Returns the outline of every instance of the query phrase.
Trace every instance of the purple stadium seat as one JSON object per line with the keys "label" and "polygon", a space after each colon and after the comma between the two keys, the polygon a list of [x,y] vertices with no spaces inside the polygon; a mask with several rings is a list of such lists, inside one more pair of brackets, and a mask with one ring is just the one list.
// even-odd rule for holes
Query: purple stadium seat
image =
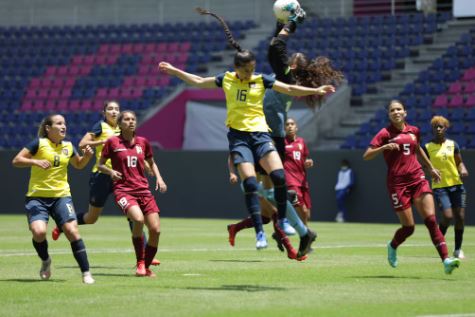
{"label": "purple stadium seat", "polygon": [[435,107],[446,107],[448,104],[448,97],[445,95],[441,95],[437,96],[432,106]]}
{"label": "purple stadium seat", "polygon": [[463,92],[466,94],[471,94],[475,93],[475,81],[471,82],[469,82],[465,83]]}
{"label": "purple stadium seat", "polygon": [[464,100],[463,95],[454,95],[450,100],[449,104],[447,105],[450,107],[462,107],[464,104]]}
{"label": "purple stadium seat", "polygon": [[81,101],[81,110],[86,111],[92,111],[93,109],[93,104],[91,100],[85,100]]}
{"label": "purple stadium seat", "polygon": [[469,68],[463,75],[462,80],[467,81],[474,81],[475,79],[475,68]]}
{"label": "purple stadium seat", "polygon": [[462,90],[462,84],[459,82],[455,82],[450,85],[448,92],[453,95],[460,94]]}
{"label": "purple stadium seat", "polygon": [[60,98],[60,96],[61,90],[56,88],[57,89],[51,89],[49,92],[49,98],[51,99],[55,99],[55,100]]}
{"label": "purple stadium seat", "polygon": [[68,101],[64,99],[62,99],[57,102],[57,107],[58,111],[67,111],[68,109]]}
{"label": "purple stadium seat", "polygon": [[68,77],[70,78],[66,78],[64,82],[64,88],[70,89],[71,88],[75,85],[76,79],[73,77]]}
{"label": "purple stadium seat", "polygon": [[122,44],[120,50],[121,53],[126,54],[132,54],[133,44],[131,43],[125,43],[127,44]]}
{"label": "purple stadium seat", "polygon": [[57,111],[59,110],[57,106],[58,106],[56,100],[52,100],[50,99],[45,101],[45,110],[48,111]]}
{"label": "purple stadium seat", "polygon": [[475,107],[475,95],[469,95],[465,103],[465,106],[468,107]]}
{"label": "purple stadium seat", "polygon": [[143,53],[145,49],[145,45],[142,43],[135,43],[137,44],[133,45],[132,49],[132,53],[135,54],[141,54]]}
{"label": "purple stadium seat", "polygon": [[68,88],[64,87],[61,91],[60,96],[60,98],[66,100],[70,98],[72,94],[72,88]]}

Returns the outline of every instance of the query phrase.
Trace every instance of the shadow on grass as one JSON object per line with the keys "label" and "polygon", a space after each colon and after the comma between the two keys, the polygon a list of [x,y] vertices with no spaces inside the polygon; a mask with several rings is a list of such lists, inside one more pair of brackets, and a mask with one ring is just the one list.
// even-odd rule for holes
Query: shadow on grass
{"label": "shadow on grass", "polygon": [[287,291],[287,288],[279,287],[266,286],[254,285],[222,285],[219,287],[185,287],[182,289],[193,290],[198,290],[221,291],[238,291],[254,293],[252,292],[278,291]]}
{"label": "shadow on grass", "polygon": [[131,277],[136,278],[135,274],[132,273],[128,274],[109,273],[100,273],[92,271],[93,276],[99,276],[116,277]]}
{"label": "shadow on grass", "polygon": [[225,260],[217,259],[215,260],[208,260],[211,262],[223,262],[240,263],[256,263],[265,262],[261,260]]}
{"label": "shadow on grass", "polygon": [[15,279],[0,279],[0,283],[3,282],[10,282],[29,283],[35,283],[39,282],[44,283],[62,283],[66,281],[67,280],[61,279],[56,279],[44,280],[27,278],[21,279],[22,278],[19,278]]}
{"label": "shadow on grass", "polygon": [[[124,269],[124,266],[107,266],[95,265],[91,265],[90,268],[93,269],[111,269],[109,270],[120,269],[120,270]],[[60,269],[78,269],[78,266],[55,266],[55,268]]]}
{"label": "shadow on grass", "polygon": [[409,276],[389,275],[369,275],[367,276],[351,276],[348,278],[356,279],[360,278],[361,279],[394,279],[421,280],[443,280],[450,281],[452,280],[444,277],[440,278],[435,278],[416,276]]}

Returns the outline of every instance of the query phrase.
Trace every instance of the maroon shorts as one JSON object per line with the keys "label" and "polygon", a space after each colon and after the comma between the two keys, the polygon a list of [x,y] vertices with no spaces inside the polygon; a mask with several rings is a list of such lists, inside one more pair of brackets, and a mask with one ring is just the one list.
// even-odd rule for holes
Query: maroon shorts
{"label": "maroon shorts", "polygon": [[289,185],[287,190],[293,190],[296,192],[298,201],[295,205],[298,207],[304,206],[308,208],[309,209],[311,209],[311,199],[309,191],[310,190],[306,187]]}
{"label": "maroon shorts", "polygon": [[160,212],[155,200],[154,196],[149,192],[139,193],[127,193],[119,191],[114,191],[115,199],[117,204],[126,215],[128,210],[131,206],[139,206],[143,214],[145,215],[153,213],[158,213]]}
{"label": "maroon shorts", "polygon": [[421,176],[421,178],[411,183],[407,184],[387,184],[389,196],[393,206],[394,210],[397,212],[404,210],[410,207],[412,202],[412,199],[420,197],[425,193],[432,193],[429,183],[425,178],[426,177]]}

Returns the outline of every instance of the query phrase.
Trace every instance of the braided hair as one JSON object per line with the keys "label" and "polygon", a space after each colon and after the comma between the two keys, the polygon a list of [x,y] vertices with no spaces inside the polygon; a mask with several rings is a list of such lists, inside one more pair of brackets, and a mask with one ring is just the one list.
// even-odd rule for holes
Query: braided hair
{"label": "braided hair", "polygon": [[196,8],[195,10],[202,15],[210,15],[218,20],[224,30],[228,43],[237,51],[234,57],[234,63],[235,67],[241,67],[251,62],[255,61],[255,55],[250,51],[242,48],[239,44],[234,38],[227,24],[223,18],[209,11],[202,8]]}

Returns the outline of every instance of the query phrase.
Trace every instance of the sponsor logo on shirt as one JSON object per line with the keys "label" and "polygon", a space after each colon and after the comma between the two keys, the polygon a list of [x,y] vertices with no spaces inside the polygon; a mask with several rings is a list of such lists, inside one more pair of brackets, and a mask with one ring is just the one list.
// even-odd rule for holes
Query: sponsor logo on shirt
{"label": "sponsor logo on shirt", "polygon": [[117,152],[126,151],[126,149],[124,148],[117,148],[119,149],[114,149],[113,152]]}
{"label": "sponsor logo on shirt", "polygon": [[69,154],[69,150],[66,148],[64,148],[63,147],[62,152],[65,156],[68,156]]}
{"label": "sponsor logo on shirt", "polygon": [[139,154],[143,153],[143,151],[140,145],[136,145],[136,150],[137,154]]}

